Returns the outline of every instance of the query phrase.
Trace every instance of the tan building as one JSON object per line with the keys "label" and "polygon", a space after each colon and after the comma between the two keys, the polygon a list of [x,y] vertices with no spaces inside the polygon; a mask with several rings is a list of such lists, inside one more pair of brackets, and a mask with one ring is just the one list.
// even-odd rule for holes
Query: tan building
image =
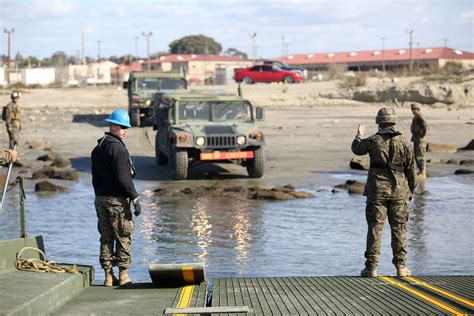
{"label": "tan building", "polygon": [[[186,77],[189,82],[202,83],[213,83],[216,78],[216,71],[219,69],[226,69],[245,68],[251,66],[252,62],[240,58],[220,55],[207,55],[185,54],[174,54],[172,55],[162,56],[159,58],[151,61],[151,70],[158,70],[166,72],[178,72],[182,70],[186,71]],[[143,62],[143,70],[147,70],[148,68],[147,62]]]}

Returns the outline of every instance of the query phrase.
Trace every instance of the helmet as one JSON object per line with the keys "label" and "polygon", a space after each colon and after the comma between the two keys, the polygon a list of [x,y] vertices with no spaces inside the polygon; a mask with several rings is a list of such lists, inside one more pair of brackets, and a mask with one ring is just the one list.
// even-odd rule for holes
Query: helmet
{"label": "helmet", "polygon": [[379,125],[386,123],[391,123],[396,124],[397,122],[397,116],[395,110],[392,108],[381,108],[378,112],[376,118],[376,123]]}
{"label": "helmet", "polygon": [[11,99],[18,98],[22,95],[21,94],[19,91],[13,91],[11,95]]}
{"label": "helmet", "polygon": [[412,110],[415,109],[421,110],[419,105],[414,103],[411,103],[411,108]]}
{"label": "helmet", "polygon": [[130,128],[131,127],[130,122],[130,118],[126,110],[118,109],[120,110],[114,110],[110,115],[105,121],[106,121],[112,124],[128,127]]}

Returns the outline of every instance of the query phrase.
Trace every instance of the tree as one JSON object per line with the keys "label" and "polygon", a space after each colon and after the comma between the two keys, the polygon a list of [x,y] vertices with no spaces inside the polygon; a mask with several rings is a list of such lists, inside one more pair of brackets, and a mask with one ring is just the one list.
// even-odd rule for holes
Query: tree
{"label": "tree", "polygon": [[52,54],[50,61],[51,65],[56,66],[65,66],[68,58],[66,54],[62,51],[58,51]]}
{"label": "tree", "polygon": [[235,57],[239,57],[246,60],[248,58],[247,54],[243,52],[238,50],[235,48],[229,48],[222,54],[229,56]]}
{"label": "tree", "polygon": [[169,44],[171,54],[177,54],[181,53],[188,54],[219,54],[222,50],[222,46],[218,43],[212,38],[202,35],[190,35],[174,41]]}

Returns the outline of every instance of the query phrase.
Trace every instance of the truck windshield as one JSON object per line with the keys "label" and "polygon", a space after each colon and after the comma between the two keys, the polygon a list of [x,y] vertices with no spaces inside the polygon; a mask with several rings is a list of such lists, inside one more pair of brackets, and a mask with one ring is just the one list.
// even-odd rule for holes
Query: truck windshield
{"label": "truck windshield", "polygon": [[[180,102],[179,107],[179,119],[182,121],[187,121],[191,120],[194,121],[201,120],[208,121],[212,119],[214,121],[251,121],[251,109],[249,104],[242,102],[193,102],[187,101],[185,102]],[[209,110],[212,110],[212,117],[210,114]]]}
{"label": "truck windshield", "polygon": [[181,79],[163,78],[141,78],[137,80],[137,89],[140,90],[176,90],[185,89],[186,85],[185,80]]}

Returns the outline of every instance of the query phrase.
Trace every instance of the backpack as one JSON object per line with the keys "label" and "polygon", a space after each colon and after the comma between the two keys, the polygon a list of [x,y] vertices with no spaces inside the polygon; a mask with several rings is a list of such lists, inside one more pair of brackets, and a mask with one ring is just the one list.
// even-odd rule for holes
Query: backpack
{"label": "backpack", "polygon": [[2,113],[2,120],[6,121],[7,119],[7,106],[3,106]]}

